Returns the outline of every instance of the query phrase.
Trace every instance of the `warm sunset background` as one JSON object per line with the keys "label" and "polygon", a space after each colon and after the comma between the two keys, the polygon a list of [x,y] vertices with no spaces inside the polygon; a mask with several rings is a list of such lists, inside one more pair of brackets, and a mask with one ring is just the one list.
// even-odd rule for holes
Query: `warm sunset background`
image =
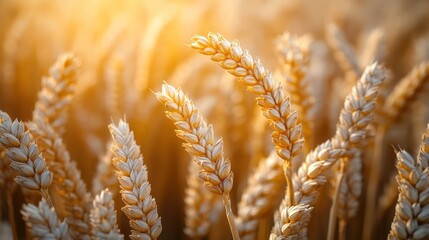
{"label": "warm sunset background", "polygon": [[[207,121],[213,125],[216,137],[224,139],[225,156],[231,160],[234,176],[234,185],[231,195],[234,213],[247,183],[248,176],[255,170],[258,162],[268,156],[274,147],[270,139],[271,131],[252,95],[237,81],[214,63],[188,46],[194,34],[220,33],[228,39],[237,39],[243,48],[248,50],[273,72],[277,82],[283,77],[275,40],[286,31],[296,36],[309,35],[312,40],[310,60],[306,76],[311,96],[316,100],[310,114],[314,127],[309,140],[312,149],[334,134],[339,113],[345,97],[350,90],[350,70],[337,54],[343,49],[336,47],[335,41],[345,44],[361,70],[375,59],[389,70],[389,78],[382,91],[386,98],[397,83],[416,66],[429,60],[429,1],[392,0],[388,1],[354,0],[343,1],[335,0],[312,1],[284,0],[228,0],[210,1],[124,0],[48,1],[0,0],[0,110],[7,112],[11,117],[26,121],[30,121],[41,83],[42,76],[46,76],[59,55],[66,52],[72,53],[82,62],[77,74],[76,92],[69,110],[64,141],[90,192],[99,161],[108,151],[107,145],[111,138],[107,126],[125,116],[142,151],[152,187],[152,196],[156,199],[163,229],[160,239],[186,239],[183,229],[185,225],[184,202],[190,157],[181,146],[182,141],[175,136],[173,123],[165,117],[164,108],[157,100],[153,92],[160,91],[163,81],[180,88],[192,99]],[[429,118],[429,96],[425,80],[407,101],[397,118],[392,120],[381,143],[369,139],[370,150],[364,153],[363,190],[357,215],[347,222],[347,239],[362,239],[368,170],[373,161],[382,161],[377,199],[382,199],[383,191],[396,173],[394,148],[406,150],[415,157]],[[331,201],[328,192],[330,187],[326,186],[313,213],[309,229],[309,239],[324,239],[326,235]],[[374,212],[373,239],[385,239],[390,229],[396,197],[378,218]],[[213,225],[207,239],[231,239],[225,215],[222,209],[219,219]],[[25,239],[25,226],[19,211],[24,201],[18,187],[13,196],[15,217],[20,239]],[[12,239],[5,196],[2,185],[0,238]],[[119,227],[127,240],[129,233],[128,221],[120,209],[123,203],[118,193],[115,198]],[[267,239],[273,222],[273,208],[260,225],[258,239]],[[380,159],[373,159],[374,145],[380,150]],[[280,200],[285,192],[281,191],[278,196]]]}

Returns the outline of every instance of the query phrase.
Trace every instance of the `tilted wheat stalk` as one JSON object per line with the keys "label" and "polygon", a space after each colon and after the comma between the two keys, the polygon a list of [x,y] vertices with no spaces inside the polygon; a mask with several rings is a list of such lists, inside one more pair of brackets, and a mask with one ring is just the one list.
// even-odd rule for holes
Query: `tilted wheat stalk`
{"label": "tilted wheat stalk", "polygon": [[0,142],[6,150],[6,154],[12,161],[10,166],[17,174],[15,181],[20,185],[28,189],[40,191],[41,195],[47,200],[48,204],[52,205],[48,190],[53,180],[53,175],[46,165],[46,163],[39,149],[30,133],[26,129],[23,123],[16,120],[12,121],[7,113],[0,111]]}
{"label": "tilted wheat stalk", "polygon": [[346,73],[352,73],[356,76],[361,75],[362,70],[359,63],[357,56],[353,48],[350,44],[346,39],[343,33],[338,27],[338,26],[332,23],[328,25],[327,30],[327,41],[328,43],[334,51],[334,56],[342,69]]}
{"label": "tilted wheat stalk", "polygon": [[41,239],[64,240],[69,240],[73,239],[69,233],[68,223],[65,221],[60,221],[54,209],[43,199],[42,199],[37,206],[32,204],[28,204],[24,205],[21,211],[26,224],[31,233],[31,237],[35,239]]}
{"label": "tilted wheat stalk", "polygon": [[[337,199],[340,197],[341,184],[347,171],[348,164],[350,160],[356,157],[356,153],[361,152],[362,145],[365,140],[366,132],[366,128],[372,120],[378,94],[378,89],[386,77],[386,71],[376,64],[372,64],[366,68],[361,78],[353,89],[350,95],[346,98],[343,110],[341,112],[339,122],[337,125],[336,133],[333,139],[333,144],[334,148],[344,148],[347,152],[346,156],[339,162],[341,171],[339,171],[336,189],[336,194],[331,210],[329,227],[328,232],[328,239],[334,239],[334,234],[338,207],[341,202]],[[358,201],[356,198],[354,202]]]}
{"label": "tilted wheat stalk", "polygon": [[134,240],[151,239],[157,239],[162,231],[161,219],[158,215],[156,201],[151,195],[151,187],[148,181],[148,175],[146,167],[143,162],[143,157],[140,151],[140,147],[136,143],[134,139],[134,134],[130,130],[129,125],[124,120],[120,120],[118,125],[110,124],[109,127],[113,142],[111,150],[114,155],[113,162],[121,189],[122,199],[126,205],[121,209],[129,219],[131,228],[132,228],[130,238]]}
{"label": "tilted wheat stalk", "polygon": [[6,154],[6,148],[5,150],[0,143],[0,189],[5,192],[8,211],[8,215],[9,221],[13,235],[14,239],[18,239],[18,235],[16,225],[14,214],[14,200],[13,196],[16,188],[16,182],[14,181],[15,175],[14,171],[10,168],[11,161]]}
{"label": "tilted wheat stalk", "polygon": [[[383,141],[384,136],[387,131],[397,119],[399,115],[409,104],[408,103],[418,95],[418,93],[422,91],[424,85],[429,79],[429,62],[424,62],[417,66],[399,82],[387,97],[382,108],[382,112],[380,116],[382,120],[377,127],[378,129],[377,136],[380,146]],[[374,226],[373,222],[374,218],[372,217],[376,208],[376,202],[378,191],[378,184],[380,180],[380,174],[382,170],[383,164],[381,157],[381,145],[380,147],[375,149],[377,155],[373,163],[370,168],[366,201],[365,216],[364,237],[369,238]],[[394,183],[391,187],[396,187]]]}
{"label": "tilted wheat stalk", "polygon": [[218,195],[209,191],[203,186],[202,181],[198,176],[198,167],[190,161],[189,168],[189,173],[187,177],[187,186],[185,190],[185,227],[184,231],[187,236],[192,239],[204,239],[209,233],[211,226],[218,218],[219,214],[223,207],[221,199]]}
{"label": "tilted wheat stalk", "polygon": [[297,108],[303,127],[303,131],[305,142],[305,147],[307,153],[310,149],[312,140],[313,128],[313,123],[310,112],[314,102],[313,96],[310,96],[308,82],[305,78],[307,69],[309,65],[311,41],[310,37],[305,35],[300,37],[294,36],[289,33],[285,33],[278,38],[276,42],[276,48],[279,55],[279,60],[282,65],[282,68],[285,80],[285,85],[286,90],[290,96],[292,105]]}
{"label": "tilted wheat stalk", "polygon": [[37,118],[46,119],[44,120],[51,124],[55,131],[61,136],[65,130],[64,129],[67,117],[66,113],[67,107],[70,103],[75,90],[75,86],[77,81],[76,76],[76,72],[81,62],[71,54],[67,53],[58,57],[57,61],[55,63],[50,69],[49,76],[42,78],[42,88],[39,94],[33,114],[33,121]]}
{"label": "tilted wheat stalk", "polygon": [[186,151],[192,156],[195,161],[201,168],[198,174],[203,181],[207,189],[213,193],[221,195],[224,203],[227,216],[234,239],[239,239],[238,232],[235,225],[235,222],[231,207],[231,203],[229,194],[233,185],[233,174],[231,170],[231,164],[229,160],[224,158],[223,149],[223,139],[215,140],[212,126],[207,124],[203,119],[195,105],[186,96],[180,89],[176,89],[172,86],[165,83],[162,86],[162,92],[156,93],[158,100],[165,105],[167,117],[171,119],[178,129],[176,132],[177,136],[185,141],[183,145]]}
{"label": "tilted wheat stalk", "polygon": [[422,164],[418,161],[415,161],[406,151],[400,150],[396,154],[398,160],[397,165],[398,173],[397,180],[399,187],[399,196],[395,211],[395,216],[391,226],[391,230],[387,239],[426,239],[429,235],[429,174],[427,165]]}
{"label": "tilted wheat stalk", "polygon": [[124,236],[121,234],[117,224],[117,216],[116,211],[114,206],[113,195],[108,189],[104,189],[100,194],[96,195],[93,201],[93,206],[90,213],[91,230],[93,239],[99,240],[103,240],[114,239],[123,240]]}
{"label": "tilted wheat stalk", "polygon": [[66,213],[66,217],[70,227],[70,233],[73,238],[86,239],[90,239],[90,235],[89,214],[91,206],[91,196],[87,191],[86,186],[77,167],[75,162],[71,160],[69,153],[61,138],[54,131],[50,124],[47,123],[40,119],[39,119],[34,122],[27,123],[27,125],[42,147],[45,155],[50,159],[51,165],[54,172],[54,181],[59,199],[63,203]]}
{"label": "tilted wheat stalk", "polygon": [[106,71],[106,75],[105,79],[106,85],[106,92],[105,90],[106,95],[105,99],[107,110],[110,116],[114,119],[118,119],[123,111],[124,97],[124,76],[123,78],[124,72],[124,60],[118,57],[117,57],[112,60],[112,62]]}
{"label": "tilted wheat stalk", "polygon": [[393,90],[389,95],[386,100],[384,106],[385,111],[387,115],[385,118],[387,123],[395,121],[401,111],[406,107],[410,100],[416,97],[419,92],[423,89],[424,84],[429,81],[429,62],[423,62],[417,66],[406,76],[397,84]]}
{"label": "tilted wheat stalk", "polygon": [[344,170],[344,176],[341,182],[339,187],[337,200],[339,225],[339,233],[340,239],[345,239],[345,230],[348,220],[355,216],[358,210],[359,206],[359,199],[361,195],[363,182],[363,175],[362,170],[363,166],[363,157],[361,151],[357,150],[353,157],[349,158]]}
{"label": "tilted wheat stalk", "polygon": [[193,37],[190,46],[205,55],[210,56],[213,61],[219,62],[221,67],[227,70],[233,75],[238,77],[247,90],[257,95],[257,103],[262,108],[264,116],[269,120],[273,129],[272,139],[275,145],[277,154],[284,160],[284,171],[288,186],[289,200],[294,203],[292,180],[292,160],[301,152],[303,145],[303,140],[301,137],[302,126],[298,123],[298,115],[296,111],[291,111],[290,101],[288,97],[285,97],[280,83],[276,86],[271,72],[264,68],[258,59],[254,60],[247,50],[243,51],[237,41],[231,42],[225,39],[222,35],[218,34],[209,33],[207,37],[197,35]]}
{"label": "tilted wheat stalk", "polygon": [[92,193],[95,195],[103,190],[103,189],[108,188],[111,193],[115,196],[119,191],[119,187],[117,179],[115,175],[114,167],[113,169],[112,166],[113,153],[110,151],[112,143],[110,141],[107,145],[107,150],[105,154],[99,157],[96,172],[92,182]]}
{"label": "tilted wheat stalk", "polygon": [[378,86],[381,84],[385,77],[385,72],[378,64],[374,64],[366,68],[362,76],[345,101],[343,109],[340,114],[340,118],[338,123],[336,132],[333,138],[320,145],[314,150],[308,154],[304,162],[299,169],[294,181],[296,204],[309,205],[302,214],[305,217],[298,223],[293,220],[294,225],[290,224],[291,220],[288,217],[288,209],[295,206],[288,205],[286,198],[282,203],[279,209],[279,213],[275,219],[275,226],[269,239],[276,239],[277,237],[290,235],[305,236],[305,230],[309,220],[307,216],[306,212],[310,212],[318,196],[317,188],[326,182],[326,178],[323,173],[327,170],[341,158],[353,156],[351,150],[354,146],[358,146],[365,137],[367,125],[370,123],[375,106]]}
{"label": "tilted wheat stalk", "polygon": [[264,217],[274,208],[278,198],[281,193],[284,182],[283,172],[282,169],[283,161],[277,156],[275,152],[272,152],[267,158],[261,161],[253,174],[249,177],[246,189],[244,191],[239,202],[238,207],[237,225],[242,239],[255,239],[255,236],[260,220]]}

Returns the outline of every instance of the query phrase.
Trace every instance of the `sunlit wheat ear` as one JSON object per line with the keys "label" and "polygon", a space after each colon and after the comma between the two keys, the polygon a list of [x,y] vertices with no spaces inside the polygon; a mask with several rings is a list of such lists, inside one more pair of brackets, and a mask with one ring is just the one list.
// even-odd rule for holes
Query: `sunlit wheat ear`
{"label": "sunlit wheat ear", "polygon": [[185,226],[184,233],[191,239],[201,239],[207,237],[213,224],[218,218],[223,208],[221,198],[216,194],[209,191],[203,186],[203,182],[198,176],[198,167],[192,162],[189,163],[189,173],[187,177],[187,186],[185,190]]}
{"label": "sunlit wheat ear", "polygon": [[286,33],[277,38],[276,43],[276,47],[279,57],[279,61],[281,65],[285,83],[284,85],[287,92],[290,95],[292,106],[297,109],[303,126],[303,130],[305,141],[306,152],[308,152],[311,146],[310,142],[311,142],[313,131],[313,121],[309,111],[312,109],[314,102],[314,98],[309,92],[309,86],[307,80],[305,79],[308,66],[309,66],[310,56],[311,38],[307,35],[300,37],[294,36],[289,33]]}
{"label": "sunlit wheat ear", "polygon": [[12,160],[11,167],[17,174],[15,181],[23,187],[33,190],[39,190],[44,198],[46,198],[49,204],[52,204],[49,195],[48,191],[53,179],[53,173],[47,168],[46,163],[41,154],[30,133],[25,128],[24,124],[18,120],[12,121],[7,113],[0,111],[0,142],[6,150],[7,156]]}
{"label": "sunlit wheat ear", "polygon": [[292,173],[292,160],[301,152],[303,145],[303,140],[301,137],[302,128],[298,121],[298,115],[296,111],[291,111],[290,101],[288,97],[285,98],[281,85],[275,83],[272,73],[263,67],[259,59],[254,60],[247,50],[243,51],[237,41],[231,42],[225,39],[222,35],[218,34],[209,33],[207,37],[199,35],[193,36],[190,46],[205,55],[210,56],[212,60],[219,63],[221,67],[225,69],[233,75],[238,77],[247,90],[257,95],[257,104],[262,108],[264,116],[269,120],[273,129],[272,139],[275,145],[276,152],[284,161],[284,168],[285,176],[287,180],[289,197],[290,201],[294,202],[293,198]]}
{"label": "sunlit wheat ear", "polygon": [[385,102],[383,109],[386,114],[386,124],[394,122],[399,115],[402,110],[407,107],[409,102],[416,97],[418,93],[422,90],[424,85],[429,81],[429,62],[424,62],[417,66],[406,76],[397,84],[393,90],[388,96]]}
{"label": "sunlit wheat ear", "polygon": [[117,224],[117,214],[114,206],[113,195],[108,189],[104,189],[99,195],[96,195],[93,201],[93,206],[90,215],[90,219],[92,230],[91,229],[93,239],[99,240],[116,239],[121,240],[125,237],[121,234]]}
{"label": "sunlit wheat ear", "polygon": [[185,141],[183,145],[187,152],[193,157],[197,164],[202,167],[198,174],[203,181],[208,190],[217,194],[229,194],[233,184],[233,175],[231,169],[231,164],[229,160],[224,158],[223,153],[223,141],[221,139],[214,143],[214,135],[212,126],[206,123],[195,106],[184,94],[180,89],[176,89],[170,85],[164,83],[162,87],[162,92],[156,93],[157,99],[166,106],[166,114],[175,124],[178,129],[176,132],[177,136]]}
{"label": "sunlit wheat ear", "polygon": [[134,134],[130,130],[127,122],[120,120],[118,125],[110,124],[109,127],[113,142],[111,150],[114,155],[113,162],[121,189],[122,200],[124,201],[125,205],[122,210],[130,221],[130,225],[132,229],[130,239],[157,239],[162,231],[161,219],[158,215],[156,202],[154,198],[150,195],[151,191],[151,187],[148,181],[148,173],[146,167],[143,162],[143,157],[140,151],[140,147],[136,143],[134,139]]}
{"label": "sunlit wheat ear", "polygon": [[24,205],[21,211],[26,225],[30,231],[32,238],[37,239],[67,240],[72,239],[69,233],[69,229],[68,225],[66,221],[60,221],[58,218],[54,208],[50,207],[44,199],[36,206],[32,204]]}
{"label": "sunlit wheat ear", "polygon": [[208,190],[214,193],[222,196],[228,220],[231,230],[234,239],[239,239],[239,236],[231,207],[231,202],[229,194],[233,185],[233,173],[231,170],[231,164],[229,160],[224,158],[223,145],[223,139],[215,140],[212,126],[207,124],[203,119],[195,105],[192,102],[180,89],[176,89],[172,86],[165,83],[162,86],[162,92],[157,92],[156,95],[159,101],[164,104],[167,110],[165,115],[173,121],[177,128],[176,132],[177,136],[186,142],[182,145],[185,149],[193,158],[196,163],[201,167],[198,175],[203,181]]}
{"label": "sunlit wheat ear", "polygon": [[261,219],[267,216],[268,213],[274,208],[278,198],[282,194],[284,182],[284,177],[282,168],[283,162],[276,154],[274,151],[267,158],[261,161],[253,174],[249,178],[246,188],[243,193],[238,206],[237,226],[239,230],[242,239],[254,239]]}
{"label": "sunlit wheat ear", "polygon": [[395,216],[391,226],[391,230],[388,239],[426,239],[429,235],[429,226],[428,222],[429,218],[429,170],[427,167],[423,167],[416,161],[406,151],[400,150],[396,154],[398,160],[397,165],[398,173],[397,180],[399,187],[399,196],[395,211]]}
{"label": "sunlit wheat ear", "polygon": [[91,202],[90,195],[87,191],[86,184],[81,178],[81,174],[77,167],[76,162],[72,161],[69,153],[61,138],[54,131],[51,125],[40,119],[35,120],[37,121],[27,123],[27,125],[37,140],[52,167],[54,174],[54,181],[59,202],[62,203],[66,212],[66,216],[70,229],[70,233],[73,238],[86,239],[90,239],[90,231],[89,214],[91,206]]}
{"label": "sunlit wheat ear", "polygon": [[36,118],[43,119],[51,124],[55,131],[61,136],[64,131],[65,125],[67,118],[66,110],[68,105],[70,104],[74,94],[76,82],[76,72],[80,64],[79,60],[71,54],[66,53],[58,57],[57,61],[55,63],[51,68],[49,72],[49,76],[42,79],[42,88],[39,94],[33,114],[33,122]]}
{"label": "sunlit wheat ear", "polygon": [[[300,167],[294,180],[295,198],[297,204],[304,204],[313,207],[318,197],[318,188],[326,182],[325,171],[327,170],[341,158],[353,155],[352,148],[360,145],[365,138],[366,128],[371,121],[377,97],[377,91],[378,87],[383,81],[385,77],[385,70],[376,64],[367,67],[364,73],[345,100],[344,106],[340,114],[340,118],[337,126],[337,130],[333,138],[320,145],[307,155],[306,159]],[[285,214],[278,214],[279,217],[274,219],[276,223],[271,235],[273,237],[281,236],[286,232],[281,223],[287,224],[289,219],[281,219]],[[298,226],[302,226],[293,233],[299,236],[304,235],[309,218],[307,218]],[[286,198],[282,203],[279,209],[280,213],[289,208]]]}

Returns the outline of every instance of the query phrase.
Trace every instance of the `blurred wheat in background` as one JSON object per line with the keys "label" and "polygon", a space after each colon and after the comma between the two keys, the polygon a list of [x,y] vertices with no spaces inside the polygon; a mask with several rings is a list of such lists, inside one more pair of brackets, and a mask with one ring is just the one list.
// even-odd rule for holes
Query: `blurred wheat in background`
{"label": "blurred wheat in background", "polygon": [[0,0],[0,239],[330,239],[429,239],[429,40],[429,2],[397,0],[369,1],[338,0],[306,1],[255,0],[183,1],[115,0],[95,1]]}

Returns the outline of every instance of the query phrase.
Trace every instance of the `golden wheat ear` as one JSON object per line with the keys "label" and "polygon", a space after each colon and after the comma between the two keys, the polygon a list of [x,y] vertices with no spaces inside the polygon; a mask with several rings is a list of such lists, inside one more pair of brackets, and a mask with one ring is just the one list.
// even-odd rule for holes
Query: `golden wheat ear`
{"label": "golden wheat ear", "polygon": [[10,165],[17,175],[14,180],[20,185],[31,190],[38,190],[46,200],[48,204],[52,205],[48,190],[53,180],[53,173],[49,170],[43,157],[30,132],[26,130],[24,123],[17,120],[12,121],[7,113],[0,111],[0,143],[6,150],[6,154],[12,161]]}
{"label": "golden wheat ear", "polygon": [[396,152],[397,160],[398,160],[397,165],[398,173],[397,180],[399,187],[399,195],[395,211],[395,216],[392,223],[388,239],[426,239],[429,235],[429,194],[428,190],[429,186],[429,181],[427,165],[423,166],[405,151],[401,150]]}
{"label": "golden wheat ear", "polygon": [[177,128],[176,132],[177,136],[186,142],[182,145],[185,149],[193,158],[200,167],[198,175],[204,182],[205,187],[213,193],[221,195],[225,207],[226,213],[231,230],[234,239],[239,239],[239,236],[231,206],[230,194],[233,184],[233,173],[231,169],[231,165],[230,160],[224,157],[223,144],[222,138],[215,141],[213,127],[206,123],[196,107],[193,103],[180,89],[176,89],[172,86],[164,82],[161,92],[156,93],[158,100],[166,106],[166,116],[173,121]]}
{"label": "golden wheat ear", "polygon": [[93,206],[91,210],[90,215],[91,231],[93,239],[100,240],[108,239],[112,239],[123,240],[124,236],[121,234],[117,224],[117,216],[116,211],[114,206],[113,195],[108,189],[102,190],[100,194],[96,195],[93,201]]}
{"label": "golden wheat ear", "polygon": [[47,203],[43,198],[36,207],[34,204],[28,204],[24,205],[21,211],[26,225],[30,232],[31,236],[35,239],[44,239],[67,240],[73,239],[69,233],[69,227],[67,221],[60,221],[54,208]]}
{"label": "golden wheat ear", "polygon": [[42,88],[38,95],[38,99],[33,112],[33,120],[42,119],[50,124],[57,133],[61,136],[65,130],[65,124],[67,120],[67,111],[75,92],[75,86],[77,82],[76,73],[81,64],[79,60],[70,53],[66,53],[59,56],[54,65],[50,69],[48,77],[42,78]]}
{"label": "golden wheat ear", "polygon": [[156,202],[151,193],[151,186],[148,180],[148,174],[146,166],[143,161],[143,157],[140,151],[140,147],[136,143],[134,139],[134,133],[131,131],[127,122],[121,119],[117,125],[112,123],[108,126],[112,137],[112,146],[111,150],[114,155],[113,162],[121,189],[122,198],[125,205],[122,210],[130,221],[129,223],[132,229],[130,239],[157,239],[160,235],[162,231],[161,219],[158,215]]}

